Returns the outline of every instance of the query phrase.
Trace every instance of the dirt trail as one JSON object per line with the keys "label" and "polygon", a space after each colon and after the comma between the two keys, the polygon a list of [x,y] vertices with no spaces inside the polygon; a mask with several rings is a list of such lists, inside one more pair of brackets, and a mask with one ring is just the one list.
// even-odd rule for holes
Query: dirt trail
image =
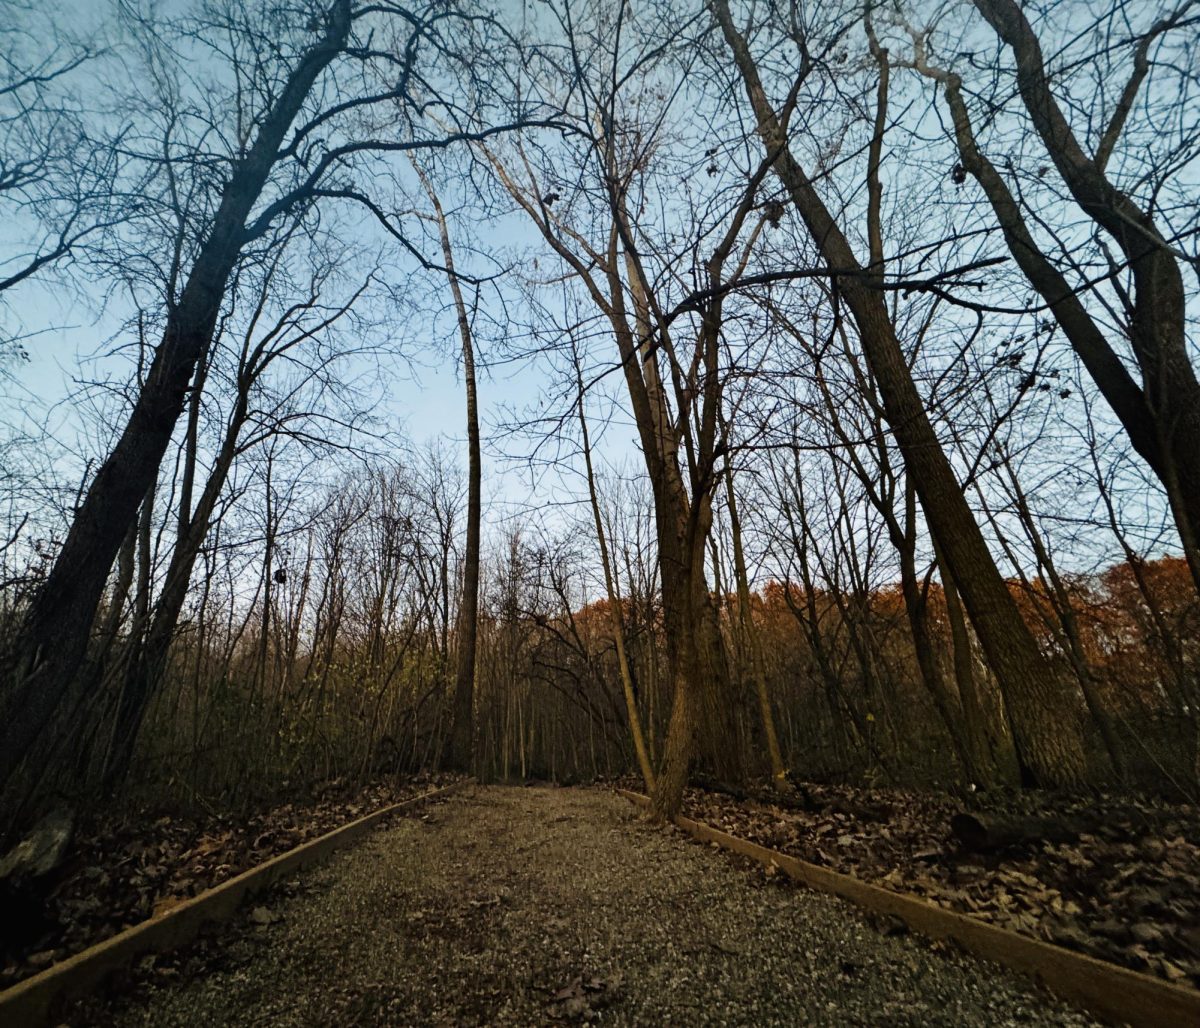
{"label": "dirt trail", "polygon": [[646,827],[626,801],[600,790],[472,788],[427,811],[427,819],[402,819],[304,877],[303,889],[258,911],[259,926],[248,911],[243,926],[221,937],[219,957],[206,974],[178,979],[150,974],[126,1001],[79,1010],[68,1024],[173,1025],[529,1025],[557,1023],[732,1025],[1081,1025],[1093,1023],[997,967],[933,949],[910,936],[884,937],[851,905],[740,869],[718,852],[687,842],[677,831]]}

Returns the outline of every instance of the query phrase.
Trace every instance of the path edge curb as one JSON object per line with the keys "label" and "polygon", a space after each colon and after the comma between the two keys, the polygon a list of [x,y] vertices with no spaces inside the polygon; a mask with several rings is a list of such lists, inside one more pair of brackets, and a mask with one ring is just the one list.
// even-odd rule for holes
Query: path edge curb
{"label": "path edge curb", "polygon": [[83,997],[96,988],[105,977],[131,964],[138,956],[168,951],[192,941],[206,924],[228,920],[245,900],[292,873],[325,860],[337,850],[354,841],[387,816],[451,794],[474,782],[470,778],[379,809],[296,847],[203,892],[164,913],[126,929],[0,992],[0,1024],[32,1028],[45,1024],[56,1004]]}
{"label": "path edge curb", "polygon": [[[1150,1028],[1179,1028],[1184,1025],[1200,1025],[1200,992],[992,925],[979,919],[941,908],[907,894],[895,892],[758,845],[684,816],[676,816],[673,823],[699,841],[713,844],[767,866],[773,865],[790,878],[819,891],[838,895],[872,912],[899,917],[915,932],[930,938],[951,940],[970,955],[990,960],[1033,978],[1048,990],[1107,1020]],[[650,807],[649,797],[619,788],[618,794],[641,808]]]}

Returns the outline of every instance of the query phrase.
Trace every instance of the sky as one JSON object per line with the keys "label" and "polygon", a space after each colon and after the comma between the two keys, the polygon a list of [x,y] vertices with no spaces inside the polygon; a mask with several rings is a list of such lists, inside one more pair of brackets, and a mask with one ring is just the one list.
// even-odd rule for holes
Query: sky
{"label": "sky", "polygon": [[[79,426],[74,396],[83,383],[113,377],[123,380],[130,370],[127,356],[103,356],[110,344],[127,338],[119,303],[103,304],[103,297],[54,288],[52,283],[28,282],[10,299],[3,325],[8,335],[22,334],[28,360],[9,360],[6,381],[0,388],[0,403],[8,407],[6,420],[19,420],[32,425],[48,422],[52,435],[69,449],[90,447],[86,441],[69,442]],[[451,351],[458,339],[446,337],[454,325],[446,318],[423,326],[421,343],[406,354],[406,359],[389,361],[388,388],[377,413],[381,422],[405,436],[419,449],[440,441],[465,463],[465,395],[460,363]],[[477,373],[481,423],[492,439],[486,454],[493,500],[519,506],[529,500],[528,475],[516,462],[500,458],[500,450],[514,454],[513,439],[497,424],[508,420],[511,410],[535,406],[544,384],[543,371],[535,360],[489,366],[486,341],[482,341],[482,366]]]}
{"label": "sky", "polygon": [[[64,481],[78,480],[85,462],[103,457],[105,440],[97,437],[92,400],[79,398],[81,387],[100,381],[125,382],[132,370],[128,354],[111,354],[133,338],[126,324],[134,307],[119,289],[106,294],[104,280],[66,261],[7,291],[0,299],[0,354],[9,354],[0,366],[0,405],[3,422],[35,435],[44,429]],[[416,449],[439,442],[465,463],[465,397],[456,353],[459,345],[453,319],[426,313],[403,325],[403,351],[383,361],[386,383],[381,383],[378,413],[382,428],[405,435]],[[20,0],[0,0],[0,4],[28,33],[6,33],[0,25],[0,46],[10,45],[13,53],[41,54],[52,32],[42,19],[91,43],[113,38],[112,30],[102,31],[101,15],[107,6],[87,0],[68,0],[43,7]],[[534,405],[543,384],[537,363],[489,368],[485,351],[478,382],[484,430],[502,420],[502,411]],[[513,465],[489,452],[489,493],[496,503],[522,505],[530,500],[529,484]],[[119,90],[131,73],[123,62],[102,57],[79,74],[85,96],[72,101],[87,103],[87,82],[115,83]],[[0,272],[23,236],[31,239],[37,230],[6,210],[6,234],[0,241]],[[451,301],[445,281],[422,281],[421,305],[431,309]],[[416,270],[395,245],[387,257],[396,263],[391,273],[403,290],[405,277]],[[173,0],[158,7],[167,14],[188,7],[186,0]],[[27,360],[12,356],[15,341]],[[427,255],[441,259],[434,244]]]}
{"label": "sky", "polygon": [[[28,360],[6,360],[0,385],[0,406],[7,407],[3,420],[36,435],[43,427],[56,475],[65,484],[79,481],[87,464],[104,458],[116,414],[110,402],[97,422],[95,390],[88,385],[105,381],[123,388],[131,372],[130,352],[112,353],[131,342],[132,304],[120,289],[105,293],[105,282],[69,261],[8,291],[0,303],[0,339],[20,339]],[[465,466],[465,397],[458,354],[460,346],[447,283],[434,274],[420,273],[411,259],[367,219],[353,229],[386,253],[391,283],[402,293],[415,285],[416,296],[399,317],[396,352],[381,361],[384,377],[378,384],[377,423],[381,430],[402,436],[415,451],[436,445]],[[583,493],[579,474],[526,461],[537,441],[511,428],[523,413],[537,408],[551,382],[548,365],[537,359],[501,360],[500,346],[484,332],[476,340],[481,425],[484,433],[485,494],[494,519],[501,524],[519,523],[532,511],[544,511],[554,520],[560,504],[576,504]],[[485,248],[500,246],[519,271],[530,269],[522,253],[541,244],[524,217],[486,226],[463,221],[446,197],[456,244],[482,237]],[[639,460],[633,432],[626,427],[607,432],[599,422],[612,410],[609,397],[596,391],[593,432],[600,465],[607,460],[622,469]],[[79,0],[61,0],[57,25],[78,27],[82,38],[101,40],[100,14],[105,5]],[[121,89],[134,86],[137,75],[126,61],[102,58],[82,75]],[[410,218],[412,237],[428,258],[441,262],[436,239]],[[467,274],[487,274],[496,265],[473,257],[463,244],[458,267]],[[485,289],[482,301],[493,324],[503,316]],[[518,19],[525,6],[520,0],[508,0],[501,10]],[[171,0],[158,8],[167,13],[188,8],[187,0]],[[347,373],[374,375],[374,363]],[[0,262],[11,251],[0,239]]]}
{"label": "sky", "polygon": [[[56,457],[65,480],[77,479],[86,460],[103,457],[103,444],[87,421],[93,415],[91,400],[78,401],[81,386],[99,381],[125,382],[132,368],[127,354],[109,355],[132,338],[126,324],[134,307],[119,290],[104,294],[105,283],[68,262],[10,290],[0,300],[0,341],[19,340],[28,360],[8,359],[0,369],[0,405],[6,407],[4,420],[35,431],[43,424],[63,452]],[[439,442],[465,464],[465,397],[457,355],[460,348],[446,284],[427,275],[419,276],[418,313],[407,309],[396,354],[383,362],[387,385],[380,389],[379,419],[383,428],[404,435],[417,450]],[[545,369],[538,361],[494,362],[488,338],[479,338],[477,356],[481,423],[486,434],[495,435],[494,445],[485,446],[489,496],[497,504],[521,509],[538,503],[531,494],[529,470],[520,466],[521,448],[508,426],[514,413],[535,407],[546,383]],[[12,38],[14,55],[21,44],[31,54],[42,52],[54,29],[77,33],[76,39],[99,45],[115,41],[116,60],[102,56],[80,74],[86,106],[89,79],[123,88],[135,85],[127,41],[104,23],[105,4],[79,0],[27,4],[24,0],[0,0],[30,31]],[[418,269],[394,244],[386,256],[394,264],[389,274],[402,293]],[[535,241],[533,230],[521,219],[499,229],[509,254]],[[168,15],[190,8],[189,0],[170,0],[146,5]],[[513,20],[522,16],[523,0],[505,0],[500,9]],[[420,245],[427,257],[441,261],[435,238],[427,234]],[[460,255],[460,269],[466,272],[494,270],[491,265],[476,269],[470,255]],[[13,249],[14,230],[8,240],[0,238],[0,268]],[[367,223],[360,228],[386,250],[387,238]],[[630,448],[622,446],[614,459],[624,461]],[[476,227],[452,223],[451,232],[471,228]],[[483,228],[495,238],[497,229]]]}
{"label": "sky", "polygon": [[[77,481],[87,460],[101,458],[105,450],[104,428],[88,421],[94,414],[89,402],[77,407],[72,399],[81,383],[110,379],[123,382],[130,372],[127,356],[103,357],[104,352],[129,338],[120,328],[129,311],[118,294],[107,298],[81,280],[68,265],[60,274],[46,274],[8,294],[0,311],[0,331],[9,337],[24,336],[29,362],[9,361],[0,393],[9,421],[49,422],[51,436],[63,449],[55,457],[64,482]],[[404,434],[416,449],[439,440],[462,461],[465,411],[463,388],[453,354],[458,346],[453,319],[444,315],[450,298],[444,282],[425,276],[417,279],[423,313],[402,325],[408,341],[403,358],[392,361],[378,412],[387,428]],[[489,442],[485,444],[485,490],[500,521],[518,522],[532,510],[578,500],[582,490],[577,472],[542,471],[535,479],[521,458],[529,453],[532,442],[510,428],[511,414],[532,408],[554,384],[547,363],[536,359],[487,366],[496,349],[490,340],[481,339],[480,414]],[[627,421],[620,419],[602,438],[600,450],[613,466],[636,467],[639,455]],[[534,245],[533,231],[523,223],[476,227],[480,233],[500,242],[510,256]],[[68,22],[86,32],[101,5],[76,1],[60,5]],[[400,280],[414,272],[397,252],[395,274]],[[596,396],[594,418],[608,405],[603,395]],[[436,246],[427,237],[423,246],[427,254],[436,254]],[[504,8],[514,13],[525,5],[510,0]],[[427,312],[441,305],[444,313],[432,319]],[[596,350],[596,359],[604,359],[604,345]]]}

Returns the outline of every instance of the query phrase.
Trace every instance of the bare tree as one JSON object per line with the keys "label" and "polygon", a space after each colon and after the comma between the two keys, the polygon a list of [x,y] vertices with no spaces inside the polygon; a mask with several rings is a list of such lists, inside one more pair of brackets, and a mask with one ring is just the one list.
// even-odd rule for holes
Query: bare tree
{"label": "bare tree", "polygon": [[[1037,172],[1040,179],[1053,169],[1093,231],[1092,247],[1101,255],[1106,268],[1096,275],[1073,251],[1062,235],[1046,237],[1039,225],[1054,224],[1062,216],[1033,207],[1009,170],[1006,175],[987,154],[966,98],[961,73],[937,66],[929,56],[931,30],[907,26],[914,48],[913,66],[943,87],[961,165],[981,186],[1014,260],[1043,301],[1144,460],[1163,485],[1195,583],[1200,590],[1200,385],[1189,351],[1184,266],[1200,267],[1197,257],[1185,249],[1195,240],[1194,205],[1186,198],[1170,209],[1171,181],[1200,150],[1192,102],[1169,85],[1175,59],[1167,37],[1196,28],[1195,4],[1188,0],[1121,38],[1122,28],[1138,21],[1130,3],[1116,3],[1101,17],[1096,34],[1104,37],[1104,49],[1091,60],[1075,59],[1076,70],[1103,63],[1102,80],[1076,83],[1069,69],[1060,76],[1048,64],[1026,10],[1012,0],[977,0],[975,6],[1012,54],[1016,84],[1028,126],[1044,146],[1045,162]],[[1111,163],[1130,129],[1130,118],[1142,115],[1154,120],[1144,127],[1170,144],[1166,153],[1146,139],[1130,144],[1151,146],[1151,166],[1130,171]],[[1185,127],[1181,133],[1160,133],[1154,125],[1170,123],[1174,109]],[[1115,338],[1124,338],[1141,379],[1136,381]],[[1100,297],[1100,316],[1086,302],[1110,285],[1113,299]],[[1115,58],[1128,56],[1127,78],[1120,84]],[[1110,253],[1104,237],[1116,244],[1118,255]],[[1062,269],[1064,265],[1076,272],[1072,282]],[[1114,98],[1109,83],[1121,86]]]}
{"label": "bare tree", "polygon": [[[193,508],[192,500],[199,454],[197,423],[199,419],[201,391],[198,387],[190,397],[176,539],[160,593],[141,631],[133,633],[136,643],[124,657],[126,673],[104,778],[108,789],[127,773],[139,729],[151,697],[161,681],[191,579],[195,561],[206,538],[234,461],[277,437],[300,430],[300,421],[313,411],[272,410],[263,383],[273,365],[290,359],[295,366],[298,349],[336,328],[365,290],[370,281],[342,302],[330,305],[320,301],[321,275],[313,279],[308,296],[284,307],[274,324],[260,324],[276,289],[277,263],[266,268],[246,320],[233,381],[234,400],[214,460]],[[264,563],[264,612],[269,612],[273,570],[269,554]],[[310,374],[315,379],[337,361],[333,352],[324,354]],[[292,381],[282,391],[294,400],[301,387]],[[200,377],[207,378],[210,372],[203,367]]]}
{"label": "bare tree", "polygon": [[73,38],[65,28],[62,10],[39,11],[33,3],[13,2],[5,12],[5,24],[0,29],[0,207],[9,226],[0,265],[0,295],[75,253],[89,238],[129,216],[117,209],[117,178],[122,162],[120,133],[111,139],[87,124],[81,112],[84,85],[101,55],[101,47]]}
{"label": "bare tree", "polygon": [[482,465],[472,320],[457,271],[447,220],[440,200],[427,174],[413,164],[433,208],[447,277],[453,300],[461,348],[465,395],[468,456],[468,489],[465,544],[462,569],[462,589],[456,625],[457,664],[452,699],[452,723],[449,750],[449,766],[468,773],[474,767],[474,700],[478,618],[482,505]]}
{"label": "bare tree", "polygon": [[634,750],[645,786],[652,794],[655,787],[655,775],[646,744],[628,657],[626,650],[623,601],[616,588],[609,550],[598,494],[593,464],[591,443],[585,407],[586,393],[579,353],[573,350],[578,394],[578,417],[589,499],[593,518],[603,575],[618,666]]}
{"label": "bare tree", "polygon": [[[434,88],[435,74],[424,72],[423,55],[429,50],[448,77],[455,61],[466,88],[477,88],[481,115],[492,92],[482,88],[476,51],[485,21],[451,8],[411,11],[385,3],[355,10],[348,0],[335,0],[298,27],[288,11],[218,4],[184,34],[201,42],[215,30],[240,40],[233,68],[236,122],[229,152],[216,161],[221,175],[209,178],[209,212],[176,293],[169,293],[162,337],[121,437],[91,482],[55,564],[33,598],[22,629],[6,653],[3,728],[0,732],[0,782],[6,781],[53,714],[84,657],[92,621],[112,562],[143,497],[153,482],[187,398],[199,362],[210,345],[232,272],[246,249],[271,237],[281,222],[305,217],[322,201],[361,204],[395,234],[401,235],[383,208],[364,193],[344,184],[363,155],[443,147],[461,139],[486,137],[508,127],[498,122],[428,133],[419,121],[421,105],[412,90]],[[267,75],[250,81],[239,61],[261,61]],[[389,33],[390,46],[376,47],[373,33],[379,26]],[[386,111],[393,128],[378,137],[373,132]],[[460,108],[444,96],[439,101],[452,120]],[[396,132],[397,122],[415,115],[404,131]]]}
{"label": "bare tree", "polygon": [[[1031,781],[1076,785],[1083,777],[1083,745],[1078,726],[1063,711],[1061,688],[1007,589],[934,430],[912,378],[881,292],[885,267],[875,258],[864,268],[813,182],[792,154],[786,128],[801,84],[815,66],[803,35],[798,40],[800,65],[782,115],[770,102],[746,40],[735,24],[727,1],[713,0],[711,6],[745,89],[766,154],[831,273],[835,291],[853,319],[867,363],[878,386],[889,423],[932,530],[944,552],[990,664],[1002,684],[1024,772]],[[878,204],[870,206],[868,237],[877,238]],[[878,174],[878,160],[871,160],[870,178]]]}

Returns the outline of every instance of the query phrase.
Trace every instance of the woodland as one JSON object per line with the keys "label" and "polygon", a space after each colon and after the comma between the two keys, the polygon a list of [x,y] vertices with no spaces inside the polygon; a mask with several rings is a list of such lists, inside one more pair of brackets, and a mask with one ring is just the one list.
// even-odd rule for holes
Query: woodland
{"label": "woodland", "polygon": [[[690,810],[751,838],[1176,982],[1200,986],[1200,399],[1196,347],[1200,269],[1200,7],[1192,0],[685,0],[200,0],[73,5],[1,0],[0,84],[0,853],[50,818],[67,819],[79,858],[35,884],[33,923],[5,942],[4,985],[81,945],[326,827],[432,780],[623,782],[650,796],[652,820]],[[429,441],[395,417],[422,361],[456,376],[452,427]],[[33,370],[42,352],[71,367],[69,394],[53,397]],[[76,876],[98,867],[112,899],[98,911]],[[89,337],[79,357],[60,344],[65,307]]]}

